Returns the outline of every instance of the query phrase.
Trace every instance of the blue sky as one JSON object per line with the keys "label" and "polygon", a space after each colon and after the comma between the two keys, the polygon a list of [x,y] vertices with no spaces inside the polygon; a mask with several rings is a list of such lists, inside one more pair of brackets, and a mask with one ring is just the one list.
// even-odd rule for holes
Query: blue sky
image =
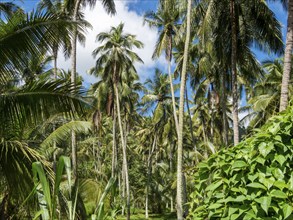
{"label": "blue sky", "polygon": [[[155,10],[157,6],[158,2],[157,0],[117,0],[120,1],[126,2],[128,7],[129,11],[133,11],[137,13],[139,15],[143,15],[146,11]],[[283,37],[285,38],[286,29],[287,15],[287,14],[284,10],[281,4],[277,2],[269,2],[268,4],[269,6],[275,14],[278,20],[282,23],[283,27]],[[33,9],[39,1],[40,0],[23,0],[23,2],[19,1],[16,0],[17,3],[22,6],[25,10],[29,11]],[[256,55],[259,61],[267,60],[268,59],[272,59],[276,57],[276,55],[272,54],[268,54],[264,52],[258,51],[257,49],[253,49],[253,51]]]}
{"label": "blue sky", "polygon": [[[91,52],[97,45],[95,42],[95,37],[98,32],[107,31],[110,26],[114,26],[122,21],[125,22],[125,29],[126,31],[137,35],[138,39],[144,42],[145,47],[142,51],[138,51],[139,54],[146,63],[137,67],[142,82],[147,78],[152,76],[154,72],[154,67],[159,67],[163,72],[167,72],[165,61],[163,57],[158,61],[152,61],[151,57],[157,37],[156,30],[151,30],[146,27],[142,27],[142,19],[144,12],[152,10],[156,10],[158,2],[157,0],[119,0],[115,1],[117,9],[117,15],[111,18],[105,13],[99,4],[93,11],[85,10],[86,18],[93,26],[94,31],[89,31],[87,38],[87,46],[78,48],[78,54],[80,54],[80,58],[78,60],[78,72],[84,77],[86,86],[97,80],[86,73],[88,69],[94,66],[94,60],[91,56]],[[285,38],[287,14],[280,3],[270,1],[269,6],[275,14],[278,20],[282,23],[283,27],[282,31]],[[33,9],[40,0],[23,0],[23,2],[16,0],[25,10],[29,11]],[[253,51],[260,62],[268,59],[272,59],[276,58],[276,55],[262,52],[254,48]],[[70,68],[70,62],[60,58],[59,63],[61,68],[68,69]]]}

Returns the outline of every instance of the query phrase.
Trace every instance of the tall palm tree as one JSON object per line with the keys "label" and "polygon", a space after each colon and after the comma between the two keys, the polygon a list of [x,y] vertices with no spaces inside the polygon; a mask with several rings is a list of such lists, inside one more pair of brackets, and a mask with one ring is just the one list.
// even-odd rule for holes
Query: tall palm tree
{"label": "tall palm tree", "polygon": [[[215,45],[217,45],[216,49],[217,57],[223,57],[223,54],[230,54],[230,62],[228,59],[228,65],[232,80],[232,88],[233,112],[232,110],[233,120],[234,144],[239,143],[238,103],[239,99],[238,81],[237,79],[239,75],[238,72],[239,68],[253,62],[246,62],[249,60],[254,60],[250,47],[253,44],[266,51],[270,50],[281,54],[283,46],[281,39],[280,25],[274,15],[265,2],[255,0],[241,1],[230,0],[218,1],[203,1],[203,8],[207,4],[202,27],[202,33],[207,34],[208,31],[212,33]],[[229,44],[221,41],[225,40],[230,39]],[[230,24],[225,26],[222,24]],[[241,63],[245,60],[245,64]]]}
{"label": "tall palm tree", "polygon": [[183,204],[184,201],[183,196],[183,174],[182,170],[183,162],[183,126],[184,108],[184,104],[186,77],[188,58],[190,39],[191,13],[192,1],[188,0],[187,6],[186,25],[186,37],[184,51],[184,55],[182,69],[180,86],[180,90],[179,113],[179,123],[178,138],[177,161],[177,219],[179,220],[183,220],[183,213],[184,215]]}
{"label": "tall palm tree", "polygon": [[[56,41],[51,45],[51,50],[53,58],[53,70],[55,80],[57,77],[57,63],[58,51],[62,46],[63,48],[64,53],[68,58],[71,45],[70,44],[70,37],[67,32],[68,31],[62,27],[64,26],[58,25],[54,31],[56,37]],[[69,17],[67,12],[66,11],[65,5],[63,0],[41,0],[38,5],[38,10],[44,10],[48,11],[52,14],[59,18],[67,19],[71,18]]]}
{"label": "tall palm tree", "polygon": [[[93,7],[94,7],[97,1],[98,0],[67,0],[66,3],[68,9],[72,17],[72,22],[77,22],[79,18],[79,14],[82,6],[90,5],[88,6]],[[77,37],[78,33],[76,28],[73,29],[73,34],[71,44],[71,82],[74,87],[76,80],[76,57],[77,53],[76,49],[77,45]],[[74,132],[72,132],[72,159],[74,175],[77,176],[77,167],[76,148],[76,137]],[[116,12],[115,7],[114,0],[102,0],[102,4],[106,10],[109,14],[115,14]]]}
{"label": "tall palm tree", "polygon": [[284,6],[287,2],[288,8],[287,31],[286,39],[286,43],[284,61],[284,66],[282,80],[281,94],[280,103],[280,109],[278,110],[282,111],[285,110],[288,104],[288,98],[289,86],[290,76],[292,65],[291,66],[292,59],[291,54],[292,56],[293,42],[293,0],[289,0],[287,1],[281,0]]}
{"label": "tall palm tree", "polygon": [[174,118],[177,132],[178,132],[178,123],[175,97],[173,85],[173,79],[171,71],[172,52],[173,48],[174,40],[173,35],[179,35],[179,23],[180,15],[176,0],[171,0],[169,1],[160,1],[159,7],[157,13],[151,12],[146,13],[144,17],[145,17],[144,22],[148,23],[149,27],[155,27],[159,29],[159,35],[153,55],[153,58],[157,58],[161,55],[163,51],[165,51],[165,55],[168,65],[168,70],[169,80],[171,91]]}
{"label": "tall palm tree", "polygon": [[130,71],[136,72],[133,64],[135,61],[142,62],[138,55],[131,50],[134,48],[141,48],[144,46],[140,41],[136,40],[135,36],[130,34],[124,34],[123,31],[124,24],[120,23],[117,27],[112,27],[109,32],[103,32],[97,35],[97,41],[103,42],[105,43],[93,51],[93,56],[95,57],[99,55],[99,57],[96,62],[96,68],[103,68],[104,73],[110,75],[113,83],[114,92],[116,101],[116,106],[118,122],[120,133],[120,137],[122,146],[123,158],[123,169],[125,173],[126,188],[127,198],[127,219],[130,219],[130,194],[128,170],[127,153],[127,148],[126,143],[125,134],[122,123],[120,105],[119,87],[121,87],[122,79],[122,73]]}

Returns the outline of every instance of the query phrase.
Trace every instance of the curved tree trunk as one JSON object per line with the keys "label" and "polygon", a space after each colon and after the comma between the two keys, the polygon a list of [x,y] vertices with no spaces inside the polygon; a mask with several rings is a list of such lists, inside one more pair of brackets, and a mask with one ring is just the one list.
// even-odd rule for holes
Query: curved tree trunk
{"label": "curved tree trunk", "polygon": [[153,153],[155,149],[156,143],[156,137],[155,135],[153,143],[152,148],[149,154],[147,164],[147,178],[146,189],[146,193],[145,210],[145,218],[147,219],[149,218],[148,211],[149,199],[148,201],[149,195],[148,197],[149,192],[149,188],[151,177],[151,173],[152,159]]}
{"label": "curved tree trunk", "polygon": [[[76,83],[76,60],[77,52],[76,54],[77,40],[77,30],[74,26],[73,33],[71,44],[72,48],[71,55],[71,82],[74,87]],[[76,135],[74,131],[72,131],[71,139],[72,141],[72,160],[73,174],[76,179],[77,177],[77,159],[76,140]],[[76,23],[77,19],[78,11],[80,6],[81,0],[76,0],[72,19],[74,23],[75,21]]]}
{"label": "curved tree trunk", "polygon": [[180,92],[179,113],[179,120],[178,141],[178,147],[177,152],[178,150],[177,159],[177,219],[179,220],[183,220],[183,204],[184,200],[183,195],[183,174],[182,170],[183,150],[183,126],[184,106],[185,88],[186,80],[187,64],[189,47],[190,39],[190,27],[191,23],[190,19],[191,11],[191,0],[188,0],[187,13],[187,22],[186,37],[184,51],[183,63],[182,70],[180,88]]}
{"label": "curved tree trunk", "polygon": [[230,3],[231,22],[232,34],[232,47],[231,60],[232,80],[232,102],[233,107],[232,107],[233,127],[234,145],[237,145],[239,142],[239,129],[238,108],[238,98],[237,71],[236,67],[237,53],[237,32],[236,27],[235,6],[235,1],[231,0]]}
{"label": "curved tree trunk", "polygon": [[281,91],[280,107],[279,111],[282,111],[286,109],[288,105],[288,90],[290,77],[291,69],[292,52],[293,46],[293,0],[289,0],[288,3],[288,14],[287,27],[286,44],[284,60],[284,64],[282,80]]}
{"label": "curved tree trunk", "polygon": [[130,218],[130,192],[129,181],[128,168],[126,147],[126,143],[124,138],[122,122],[121,117],[119,99],[119,95],[117,85],[118,84],[114,83],[114,87],[116,99],[117,114],[121,140],[123,155],[123,166],[125,174],[125,179],[126,189],[127,199],[126,203],[127,207],[127,220],[131,219]]}
{"label": "curved tree trunk", "polygon": [[116,173],[117,161],[117,155],[116,138],[116,119],[115,106],[114,104],[113,119],[113,128],[112,130],[113,134],[113,138],[112,153],[112,168],[111,177],[114,177]]}
{"label": "curved tree trunk", "polygon": [[170,35],[168,39],[169,40],[168,45],[168,58],[167,56],[168,64],[168,70],[169,80],[171,92],[172,102],[173,113],[175,124],[176,130],[177,136],[178,134],[178,121],[176,109],[176,103],[174,90],[173,83],[173,79],[171,71],[171,67],[172,53],[172,38]]}
{"label": "curved tree trunk", "polygon": [[226,96],[225,79],[224,74],[222,74],[220,75],[221,87],[221,94],[220,101],[222,113],[223,127],[222,139],[225,146],[228,146],[228,125],[226,115],[227,117],[226,108]]}

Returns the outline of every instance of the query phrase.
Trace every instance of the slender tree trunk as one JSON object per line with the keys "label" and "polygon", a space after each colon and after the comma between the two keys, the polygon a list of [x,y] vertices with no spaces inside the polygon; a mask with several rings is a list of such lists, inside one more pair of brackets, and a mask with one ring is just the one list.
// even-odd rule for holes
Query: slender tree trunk
{"label": "slender tree trunk", "polygon": [[[77,44],[77,30],[74,26],[72,40],[71,45],[72,49],[71,54],[71,82],[74,87],[76,83],[76,58],[77,54],[76,50]],[[72,145],[72,159],[73,175],[76,179],[77,177],[77,158],[76,139],[76,135],[74,131],[73,130],[71,135]],[[72,20],[74,21],[72,22],[76,22],[77,20],[78,11],[80,6],[81,0],[77,0],[75,4]]]}
{"label": "slender tree trunk", "polygon": [[170,85],[172,101],[173,114],[175,123],[176,130],[177,136],[178,134],[178,121],[176,109],[176,103],[174,90],[173,83],[173,79],[171,71],[171,67],[172,53],[172,36],[169,36],[168,39],[169,40],[168,45],[168,58],[167,56],[168,64],[168,72]]}
{"label": "slender tree trunk", "polygon": [[191,0],[188,0],[187,13],[187,22],[186,37],[184,51],[183,63],[182,70],[180,88],[180,92],[179,113],[179,120],[178,141],[178,147],[177,152],[178,150],[177,161],[177,219],[179,220],[183,220],[183,201],[184,203],[183,196],[183,180],[182,176],[183,174],[182,170],[183,150],[183,135],[184,103],[184,97],[186,80],[187,64],[189,48],[190,38],[190,27],[191,23],[190,19],[191,9]]}
{"label": "slender tree trunk", "polygon": [[152,160],[152,156],[155,149],[156,143],[156,137],[155,135],[151,151],[150,152],[148,157],[147,166],[148,171],[147,172],[147,177],[146,192],[146,196],[145,213],[145,218],[147,219],[149,218],[148,209],[149,202],[148,201],[149,188],[151,177],[151,172]]}
{"label": "slender tree trunk", "polygon": [[286,44],[284,60],[284,64],[282,80],[281,91],[280,107],[279,111],[282,111],[286,109],[288,105],[288,96],[289,84],[291,69],[292,52],[293,46],[293,0],[289,0],[288,3],[288,14],[287,27]]}
{"label": "slender tree trunk", "polygon": [[[174,174],[173,163],[173,148],[174,144],[173,141],[170,145],[170,149],[169,158],[170,162],[169,163],[169,168],[170,174],[172,177],[173,172]],[[174,204],[173,199],[173,194],[171,191],[170,200],[170,205],[171,207],[170,208],[172,213],[174,211],[173,208],[174,207],[173,202]]]}
{"label": "slender tree trunk", "polygon": [[125,214],[125,203],[126,205],[125,200],[125,188],[126,184],[125,177],[125,173],[123,163],[122,166],[121,174],[122,180],[122,202],[123,200],[122,204],[122,208],[121,213],[123,217]]}
{"label": "slender tree trunk", "polygon": [[116,119],[115,106],[114,104],[113,126],[112,130],[113,134],[113,138],[112,153],[112,168],[111,177],[114,177],[116,172],[117,162],[116,147],[117,149],[116,144]]}
{"label": "slender tree trunk", "polygon": [[236,25],[235,4],[235,0],[231,0],[230,3],[231,22],[232,36],[232,47],[231,60],[232,80],[232,95],[233,99],[232,103],[233,107],[232,107],[233,127],[234,145],[237,145],[239,142],[239,129],[238,108],[238,90],[236,61],[237,59],[237,34]]}
{"label": "slender tree trunk", "polygon": [[220,99],[222,112],[223,128],[222,139],[225,146],[228,146],[228,127],[227,120],[226,115],[227,117],[226,108],[226,94],[225,81],[224,74],[222,74],[220,75],[221,85],[221,101]]}
{"label": "slender tree trunk", "polygon": [[122,122],[121,117],[119,99],[119,95],[117,85],[118,84],[114,83],[114,87],[116,99],[117,114],[121,140],[123,155],[123,166],[125,174],[125,179],[126,189],[127,199],[126,203],[127,209],[127,220],[131,219],[130,218],[130,189],[129,184],[128,167],[127,160],[126,143],[124,138]]}

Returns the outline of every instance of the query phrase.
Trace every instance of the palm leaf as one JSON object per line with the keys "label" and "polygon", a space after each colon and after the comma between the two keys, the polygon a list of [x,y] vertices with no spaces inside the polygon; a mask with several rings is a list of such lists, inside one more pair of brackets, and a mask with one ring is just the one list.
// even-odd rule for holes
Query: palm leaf
{"label": "palm leaf", "polygon": [[55,143],[59,144],[60,143],[64,140],[68,138],[71,134],[72,131],[75,131],[77,133],[88,133],[92,130],[93,126],[94,125],[90,122],[84,121],[72,121],[70,122],[65,124],[58,128],[53,132],[45,139],[41,145],[42,148],[45,149],[48,147],[52,146]]}

